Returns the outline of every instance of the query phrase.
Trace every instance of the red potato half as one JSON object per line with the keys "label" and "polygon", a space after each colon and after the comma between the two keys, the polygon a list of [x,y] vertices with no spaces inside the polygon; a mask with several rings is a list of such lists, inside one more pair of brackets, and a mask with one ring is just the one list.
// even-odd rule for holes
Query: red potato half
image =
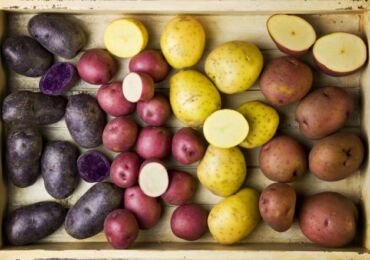
{"label": "red potato half", "polygon": [[139,175],[139,185],[144,194],[151,197],[158,197],[165,193],[169,185],[169,178],[167,170],[163,163],[161,161],[153,159],[154,160],[148,160],[144,161],[141,167]]}
{"label": "red potato half", "polygon": [[155,94],[155,96],[154,97],[147,101],[139,101],[137,104],[137,113],[139,116],[147,125],[152,126],[160,126],[165,124],[165,123],[169,118],[171,114],[171,109],[170,104],[168,100],[168,98],[163,95],[159,94]]}
{"label": "red potato half", "polygon": [[133,186],[138,183],[138,178],[141,164],[141,160],[137,154],[133,152],[125,152],[118,155],[113,161],[110,170],[110,175],[113,183],[122,188],[128,188]]}
{"label": "red potato half", "polygon": [[188,173],[180,171],[173,170],[168,172],[169,178],[169,184],[168,188],[165,193],[161,196],[164,201],[170,204],[175,205],[182,205],[190,201],[194,195],[196,187],[196,181],[194,177]]}
{"label": "red potato half", "polygon": [[131,102],[135,103],[139,101],[147,101],[151,99],[154,95],[154,82],[152,78],[147,74],[146,73],[142,73],[130,72],[124,79],[122,85],[123,94],[126,99]]}
{"label": "red potato half", "polygon": [[138,131],[138,127],[135,121],[128,117],[120,117],[112,119],[108,122],[104,129],[102,136],[104,146],[109,149],[115,152],[121,152],[126,151],[132,147],[135,143],[137,137]]}

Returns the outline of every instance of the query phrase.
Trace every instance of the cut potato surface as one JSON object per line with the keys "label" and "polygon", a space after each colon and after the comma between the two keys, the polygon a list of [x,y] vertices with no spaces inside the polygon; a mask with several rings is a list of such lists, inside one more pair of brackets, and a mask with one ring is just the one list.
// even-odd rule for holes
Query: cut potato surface
{"label": "cut potato surface", "polygon": [[359,69],[365,64],[367,57],[367,49],[363,40],[359,37],[353,34],[341,32],[337,32],[326,35],[318,39],[314,45],[313,52],[314,60],[321,70],[329,75],[338,76],[351,74]]}
{"label": "cut potato surface", "polygon": [[206,120],[203,129],[204,135],[207,141],[211,144],[217,147],[222,148],[230,148],[238,145],[247,137],[249,130],[249,126],[247,121],[244,116],[240,113],[234,110],[228,109],[222,109],[224,110],[219,110],[210,115]]}
{"label": "cut potato surface", "polygon": [[158,197],[165,193],[168,187],[169,183],[169,179],[167,171],[163,164],[159,162],[155,161],[151,161],[147,162],[144,162],[139,174],[139,185],[141,189],[147,196],[154,197]]}
{"label": "cut potato surface", "polygon": [[144,49],[147,44],[148,40],[148,33],[144,25],[139,21],[134,19],[127,18],[116,20],[109,24],[105,30],[104,35],[104,43],[108,51],[117,56],[122,58],[126,58],[131,57],[137,54]]}
{"label": "cut potato surface", "polygon": [[292,15],[277,14],[270,17],[267,22],[267,28],[270,35],[273,40],[277,46],[281,51],[292,55],[297,54],[295,55],[303,54],[313,45],[316,39],[316,34],[314,28],[305,20],[298,16]]}
{"label": "cut potato surface", "polygon": [[154,81],[147,75],[148,74],[131,72],[124,79],[122,84],[122,88],[123,94],[126,99],[131,102],[146,101],[150,99],[154,96]]}

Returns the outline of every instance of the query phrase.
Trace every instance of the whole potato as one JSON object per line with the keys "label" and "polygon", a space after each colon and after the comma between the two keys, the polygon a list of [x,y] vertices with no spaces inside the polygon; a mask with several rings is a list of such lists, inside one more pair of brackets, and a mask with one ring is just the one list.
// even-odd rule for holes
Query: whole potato
{"label": "whole potato", "polygon": [[86,36],[81,26],[77,22],[73,21],[66,15],[42,13],[32,17],[28,23],[28,33],[44,47],[51,52],[66,59],[70,59],[76,56],[79,51],[83,48],[86,43]]}
{"label": "whole potato", "polygon": [[37,77],[43,75],[48,69],[52,65],[53,59],[53,55],[47,51],[36,41],[30,37],[26,36],[18,36],[16,37],[10,37],[6,39],[3,43],[2,48],[2,52],[5,60],[11,69],[20,74],[26,76],[33,77]]}
{"label": "whole potato", "polygon": [[169,185],[167,190],[161,197],[164,201],[170,204],[175,205],[182,205],[190,201],[194,195],[196,188],[196,181],[194,177],[190,174],[186,172],[180,171],[172,170],[168,172],[169,180]]}
{"label": "whole potato", "polygon": [[102,133],[103,133],[106,121],[104,112],[102,111],[94,97],[88,94],[81,93],[81,94],[74,95],[70,96],[67,106],[65,114],[65,119],[67,127],[73,139],[81,146],[85,148],[90,148],[98,146],[102,143]]}
{"label": "whole potato", "polygon": [[341,132],[343,133],[336,133],[320,140],[319,142],[314,145],[309,155],[309,167],[311,172],[320,179],[327,181],[337,181],[346,178],[358,170],[364,158],[364,146],[360,138],[354,134]]}
{"label": "whole potato", "polygon": [[121,152],[129,150],[135,143],[137,138],[138,132],[138,127],[135,121],[131,118],[126,116],[121,116],[123,117],[118,117],[111,120],[107,123],[104,129],[102,136],[103,143],[105,147],[115,152]]}
{"label": "whole potato", "polygon": [[300,210],[299,219],[299,225],[304,235],[313,242],[324,247],[341,247],[346,245],[354,239],[356,233],[358,217],[358,211],[353,202],[337,192],[323,192],[309,197],[303,203]]}
{"label": "whole potato", "polygon": [[36,242],[55,232],[63,223],[66,214],[66,210],[63,206],[56,202],[50,201],[44,201],[18,208],[12,212],[5,222],[5,234],[9,243],[18,246],[25,245]]}
{"label": "whole potato", "polygon": [[54,141],[48,143],[44,149],[43,154],[41,160],[41,171],[44,182],[45,187],[48,193],[53,197],[57,199],[63,199],[71,195],[75,189],[78,183],[79,179],[77,167],[77,160],[79,153],[78,148],[73,144],[67,141]]}
{"label": "whole potato", "polygon": [[260,84],[260,89],[267,100],[274,106],[280,106],[290,104],[301,99],[308,93],[311,88],[313,80],[313,74],[310,67],[295,57],[284,56],[273,60],[268,63],[261,75]]}
{"label": "whole potato", "polygon": [[120,207],[122,199],[121,190],[112,183],[104,182],[100,182],[91,187],[76,203],[68,212],[65,221],[65,229],[68,234],[77,239],[84,239],[92,236],[102,231],[104,226],[104,221],[107,215],[114,210]]}
{"label": "whole potato", "polygon": [[138,181],[139,172],[140,170],[141,160],[137,154],[133,152],[124,152],[115,157],[111,165],[110,172],[110,176],[113,182],[119,187],[124,188],[128,188],[134,186]]}
{"label": "whole potato", "polygon": [[137,139],[136,146],[136,151],[141,158],[148,159],[161,159],[165,158],[169,156],[171,152],[171,146],[172,134],[168,128],[160,127],[146,127],[141,130]]}
{"label": "whole potato", "polygon": [[291,226],[293,224],[296,204],[296,192],[292,187],[287,184],[283,183],[273,183],[264,189],[260,196],[259,203],[259,209],[262,217],[265,222],[276,231],[281,232],[288,230]]}
{"label": "whole potato", "polygon": [[64,117],[67,100],[62,96],[49,96],[41,93],[37,93],[29,91],[18,91],[10,94],[4,99],[2,109],[2,118],[7,123],[12,123],[20,125],[43,125],[55,123]]}
{"label": "whole potato", "polygon": [[137,103],[137,107],[136,111],[139,117],[149,126],[159,126],[164,125],[171,115],[171,109],[169,101],[167,97],[163,95],[159,94],[155,94],[152,98],[147,101],[140,101]]}
{"label": "whole potato", "polygon": [[14,185],[21,187],[26,187],[32,185],[37,179],[40,173],[40,159],[42,151],[42,136],[35,128],[13,128],[7,136],[6,151],[6,161],[7,175]]}
{"label": "whole potato", "polygon": [[311,139],[320,139],[336,131],[343,126],[353,109],[353,101],[348,93],[344,90],[338,87],[324,87],[316,90],[305,97],[300,103],[296,109],[295,114],[296,121],[298,122],[300,130],[305,137]]}
{"label": "whole potato", "polygon": [[271,180],[279,182],[289,182],[293,181],[302,176],[306,173],[307,169],[307,158],[305,150],[303,146],[297,141],[293,138],[288,136],[279,136],[274,138],[262,147],[260,151],[259,160],[260,168],[262,172],[265,176]]}

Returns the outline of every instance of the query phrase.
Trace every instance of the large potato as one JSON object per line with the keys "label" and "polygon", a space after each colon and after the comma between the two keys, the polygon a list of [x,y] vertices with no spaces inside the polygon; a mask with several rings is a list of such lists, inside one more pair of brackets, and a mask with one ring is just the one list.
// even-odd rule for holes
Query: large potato
{"label": "large potato", "polygon": [[242,185],[246,176],[247,170],[246,162],[244,156],[238,147],[228,148],[230,149],[218,148],[212,145],[209,145],[203,158],[197,168],[197,175],[202,185],[208,188],[213,193],[219,196],[227,197],[235,193]]}
{"label": "large potato", "polygon": [[358,170],[364,158],[364,146],[361,140],[356,134],[344,133],[337,133],[324,138],[314,145],[309,155],[309,167],[311,172],[320,179],[327,181],[337,181],[346,178]]}
{"label": "large potato", "polygon": [[236,110],[245,116],[249,125],[249,131],[247,137],[243,142],[239,144],[241,147],[248,148],[254,148],[262,145],[269,141],[275,134],[279,124],[279,115],[275,109],[259,101],[251,101],[243,104]]}
{"label": "large potato", "polygon": [[221,97],[217,90],[209,79],[199,72],[194,70],[187,70],[185,71],[181,71],[172,76],[169,83],[170,85],[170,103],[175,116],[183,123],[189,126],[196,127],[200,127],[204,122],[208,116],[221,107]]}
{"label": "large potato", "polygon": [[193,66],[199,61],[203,53],[205,45],[205,33],[201,24],[191,16],[177,16],[167,23],[162,33],[160,40],[160,44],[163,54],[167,61],[173,68],[180,69]]}
{"label": "large potato", "polygon": [[242,41],[232,41],[223,44],[214,49],[208,56],[205,63],[205,71],[207,75],[215,84],[218,89],[222,92],[228,94],[238,93],[246,90],[252,86],[258,78],[263,66],[263,57],[259,49],[253,44]]}
{"label": "large potato", "polygon": [[358,217],[358,211],[353,202],[337,192],[324,192],[322,193],[316,194],[306,199],[302,205],[300,210],[299,221],[300,228],[306,237],[318,245],[326,247],[341,247],[346,245],[354,239],[356,233]]}
{"label": "large potato", "polygon": [[236,194],[225,199],[216,204],[212,209],[208,217],[208,223],[209,229],[214,239],[218,242],[224,244],[233,244],[243,239],[251,233],[257,225],[260,220],[260,215],[258,205],[259,196],[258,192],[250,188],[244,188]]}
{"label": "large potato", "polygon": [[296,109],[295,114],[296,120],[299,124],[300,131],[306,138],[315,139],[320,139],[336,131],[343,126],[353,109],[353,101],[348,93],[344,90],[338,87],[324,87],[316,90],[305,97],[300,103]]}

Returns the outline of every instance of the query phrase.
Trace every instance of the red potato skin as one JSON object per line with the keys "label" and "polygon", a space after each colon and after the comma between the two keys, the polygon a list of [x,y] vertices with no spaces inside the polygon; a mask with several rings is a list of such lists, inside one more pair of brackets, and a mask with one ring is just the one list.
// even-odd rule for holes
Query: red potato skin
{"label": "red potato skin", "polygon": [[166,192],[161,196],[164,201],[170,204],[175,205],[182,205],[190,201],[194,195],[196,187],[196,181],[194,177],[188,173],[185,172],[172,170],[173,171],[169,171],[169,186]]}
{"label": "red potato skin", "polygon": [[147,101],[139,101],[137,104],[137,113],[142,120],[149,126],[160,126],[164,125],[166,121],[167,121],[171,114],[171,108],[168,99],[164,96],[160,94],[155,94],[155,96],[149,100]]}
{"label": "red potato skin", "polygon": [[129,247],[135,241],[138,236],[139,232],[139,226],[137,221],[135,217],[129,210],[125,209],[118,209],[111,212],[106,218],[104,224],[104,232],[107,239],[109,243],[113,248],[118,249],[125,249]]}
{"label": "red potato skin", "polygon": [[270,36],[271,38],[279,50],[284,53],[288,55],[295,56],[300,56],[306,54],[309,50],[311,48],[309,48],[305,50],[299,51],[294,51],[287,48],[283,46],[274,40],[274,37],[273,39],[271,35]]}
{"label": "red potato skin", "polygon": [[153,227],[157,224],[161,217],[162,211],[162,207],[158,200],[155,198],[150,197],[144,194],[141,190],[139,186],[135,186],[126,189],[124,193],[124,204],[125,208],[131,211],[135,216],[139,224],[140,229],[149,229]]}
{"label": "red potato skin", "polygon": [[104,129],[102,136],[104,146],[109,149],[115,152],[123,152],[129,150],[135,143],[137,137],[138,131],[138,127],[134,120],[128,117],[119,117],[113,119],[108,122]]}
{"label": "red potato skin", "polygon": [[125,152],[120,154],[113,160],[110,171],[110,175],[113,182],[115,184],[119,187],[124,188],[128,188],[133,186],[137,184],[140,169],[141,161],[139,157],[136,153],[132,152]]}
{"label": "red potato skin", "polygon": [[172,135],[168,128],[160,127],[146,127],[141,130],[137,140],[136,147],[136,151],[139,155],[141,157],[145,159],[161,159],[165,158],[169,156],[171,151],[171,143]]}
{"label": "red potato skin", "polygon": [[97,93],[97,100],[101,108],[108,114],[117,117],[127,115],[135,111],[135,103],[130,102],[123,96],[122,91],[122,82],[116,82],[108,84],[102,85],[99,89]]}
{"label": "red potato skin", "polygon": [[102,49],[89,49],[82,55],[78,62],[77,67],[78,72],[81,78],[85,81],[91,84],[105,84],[109,82],[113,77],[117,70],[117,66],[115,61],[111,55],[106,50]]}

